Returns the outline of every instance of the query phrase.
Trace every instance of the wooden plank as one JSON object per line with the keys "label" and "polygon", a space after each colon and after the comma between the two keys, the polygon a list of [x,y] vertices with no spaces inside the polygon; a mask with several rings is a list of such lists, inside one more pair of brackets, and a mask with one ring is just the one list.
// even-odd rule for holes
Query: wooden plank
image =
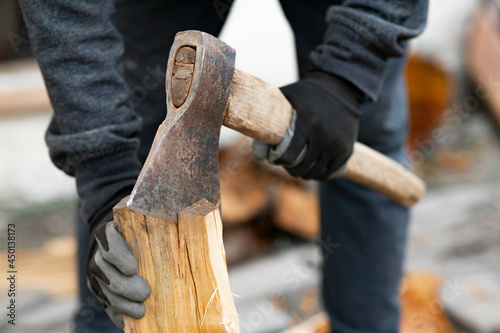
{"label": "wooden plank", "polygon": [[[76,295],[78,287],[77,282],[76,251],[76,240],[71,237],[53,239],[41,248],[31,249],[18,249],[16,255],[16,268],[18,272],[18,291],[21,293],[32,291],[42,292],[54,297]],[[0,290],[8,290],[8,280],[4,279],[0,279]],[[7,258],[7,252],[3,250],[0,254],[0,258]]]}
{"label": "wooden plank", "polygon": [[185,209],[178,217],[178,222],[157,219],[126,209],[127,196],[114,209],[115,224],[130,246],[138,263],[140,275],[148,281],[152,290],[152,294],[145,303],[147,310],[146,316],[139,320],[125,318],[125,332],[130,333],[178,333],[213,332],[238,333],[238,317],[230,289],[225,258],[225,252],[222,240],[222,225],[218,206],[213,205],[204,200]]}
{"label": "wooden plank", "polygon": [[20,60],[7,62],[0,65],[0,116],[5,116],[16,115],[35,112],[46,111],[51,110],[51,105],[40,70],[35,60],[30,59],[28,60]]}

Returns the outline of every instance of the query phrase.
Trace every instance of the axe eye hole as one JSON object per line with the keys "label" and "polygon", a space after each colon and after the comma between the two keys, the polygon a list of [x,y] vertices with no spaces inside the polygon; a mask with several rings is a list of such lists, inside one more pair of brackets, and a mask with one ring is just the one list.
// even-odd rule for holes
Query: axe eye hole
{"label": "axe eye hole", "polygon": [[178,108],[183,105],[186,100],[189,93],[193,77],[194,69],[196,58],[196,48],[191,46],[183,46],[178,49],[174,59],[174,63],[172,71],[171,84],[171,92],[172,102],[175,107]]}

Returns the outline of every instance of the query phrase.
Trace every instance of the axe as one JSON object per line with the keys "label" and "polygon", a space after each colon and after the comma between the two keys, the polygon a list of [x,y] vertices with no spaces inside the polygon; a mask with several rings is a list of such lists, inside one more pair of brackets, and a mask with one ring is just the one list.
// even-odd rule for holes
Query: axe
{"label": "axe", "polygon": [[[115,226],[130,246],[138,263],[138,271],[150,284],[152,292],[146,303],[147,315],[139,320],[125,317],[125,332],[135,333],[154,332],[238,332],[238,317],[230,290],[222,240],[222,227],[219,209],[220,201],[218,146],[221,124],[271,145],[277,145],[282,141],[292,118],[292,107],[277,87],[234,68],[235,50],[212,35],[197,31],[185,31],[177,34],[170,51],[166,75],[167,117],[158,129],[150,152],[131,195],[120,202],[114,209]],[[393,160],[357,142],[353,154],[347,163],[344,178],[373,189],[406,206],[412,206],[425,193],[425,185],[420,179]]]}

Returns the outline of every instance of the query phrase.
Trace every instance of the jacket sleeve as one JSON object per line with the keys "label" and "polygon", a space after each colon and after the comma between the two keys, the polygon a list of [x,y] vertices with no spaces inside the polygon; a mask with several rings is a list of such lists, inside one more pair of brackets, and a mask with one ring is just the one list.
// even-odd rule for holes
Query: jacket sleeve
{"label": "jacket sleeve", "polygon": [[135,182],[141,167],[137,155],[139,144],[138,135],[142,127],[142,120],[133,110],[131,92],[125,81],[120,60],[124,47],[120,36],[111,19],[114,9],[114,0],[103,1],[81,0],[76,1],[52,0],[20,0],[21,6],[30,37],[32,47],[40,66],[54,111],[53,116],[46,134],[46,140],[53,163],[69,175],[75,175],[78,193],[81,199],[81,215],[88,222],[108,201],[125,188],[130,188]]}
{"label": "jacket sleeve", "polygon": [[311,59],[314,65],[327,72],[338,75],[350,81],[360,89],[372,100],[376,100],[380,92],[387,65],[387,60],[391,57],[400,57],[404,55],[406,49],[407,41],[421,33],[425,27],[428,7],[428,0],[346,0],[340,5],[334,5],[329,8],[326,15],[326,19],[328,27],[324,39],[324,43],[320,45],[311,54]]}

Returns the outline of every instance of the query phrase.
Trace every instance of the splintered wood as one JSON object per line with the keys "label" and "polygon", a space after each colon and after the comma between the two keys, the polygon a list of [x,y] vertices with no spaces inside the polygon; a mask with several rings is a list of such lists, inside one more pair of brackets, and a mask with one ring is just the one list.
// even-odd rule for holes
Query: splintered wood
{"label": "splintered wood", "polygon": [[183,333],[208,332],[235,333],[239,332],[237,314],[229,285],[222,235],[222,225],[218,207],[203,200],[187,208],[178,215],[178,223],[154,218],[126,209],[126,197],[114,209],[115,225],[131,247],[139,267],[138,273],[150,283],[152,294],[145,303],[147,310],[146,316],[139,320],[125,318],[125,333]]}

